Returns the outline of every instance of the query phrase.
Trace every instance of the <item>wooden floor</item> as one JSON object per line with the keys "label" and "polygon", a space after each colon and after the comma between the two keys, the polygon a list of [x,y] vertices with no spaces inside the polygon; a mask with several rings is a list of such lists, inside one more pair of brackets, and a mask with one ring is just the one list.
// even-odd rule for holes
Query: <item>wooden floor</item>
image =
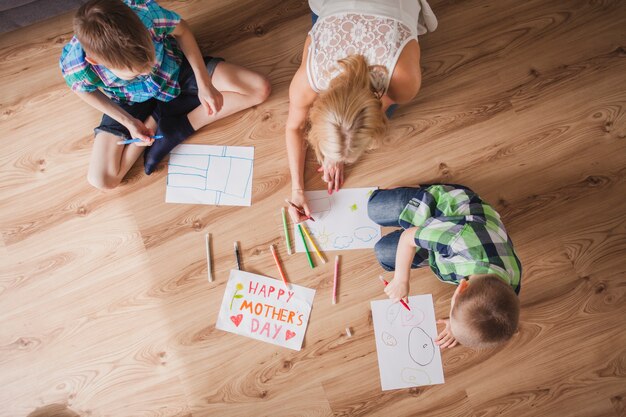
{"label": "wooden floor", "polygon": [[[331,305],[331,265],[310,270],[303,255],[287,257],[278,221],[279,208],[290,189],[283,134],[288,105],[288,84],[298,65],[310,18],[306,3],[294,1],[162,1],[163,5],[181,13],[190,23],[204,51],[268,74],[274,89],[268,102],[201,130],[189,142],[256,147],[252,208],[237,208],[164,204],[165,170],[148,177],[137,166],[122,187],[109,193],[91,189],[86,180],[93,128],[101,117],[66,88],[57,65],[61,48],[71,35],[71,14],[0,36],[0,124],[3,138],[0,159],[0,417],[21,417],[48,404],[65,404],[84,417],[201,416],[626,416],[626,2],[619,0],[429,1],[440,21],[438,30],[421,38],[424,87],[414,102],[398,109],[385,144],[348,171],[345,187],[372,186],[389,187],[441,181],[468,184],[500,211],[524,266],[520,331],[506,348],[478,353],[462,347],[443,352],[446,384],[424,388],[381,392],[369,301],[385,297],[376,278],[380,270],[371,251],[345,252],[339,304]],[[275,270],[267,244],[278,243],[287,273],[295,283],[318,289],[303,350],[296,352],[216,330],[214,326],[229,270],[233,267],[232,242],[239,239],[246,271],[275,276]],[[452,289],[438,282],[427,269],[412,273],[412,293],[433,293],[438,317],[446,317]],[[207,283],[203,233],[213,233],[216,282]],[[307,189],[323,187],[309,154]],[[353,329],[353,338],[344,335],[346,325]]]}

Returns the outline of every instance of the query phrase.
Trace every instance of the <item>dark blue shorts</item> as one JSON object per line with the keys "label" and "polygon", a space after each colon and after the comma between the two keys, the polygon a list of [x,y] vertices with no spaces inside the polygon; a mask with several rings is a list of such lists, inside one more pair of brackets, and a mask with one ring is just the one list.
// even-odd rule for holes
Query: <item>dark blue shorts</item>
{"label": "dark blue shorts", "polygon": [[[197,96],[198,88],[195,76],[191,67],[187,60],[184,57],[179,74],[179,83],[181,87],[181,92],[179,96],[167,102],[160,101],[156,99],[150,99],[144,102],[136,103],[119,103],[118,106],[135,118],[143,122],[159,108],[169,114],[187,114],[201,104]],[[128,129],[108,115],[104,114],[101,121],[100,125],[93,130],[96,135],[101,132],[107,132],[126,139],[131,137]],[[223,58],[207,56],[204,60],[209,76],[212,76],[217,65],[225,60]]]}

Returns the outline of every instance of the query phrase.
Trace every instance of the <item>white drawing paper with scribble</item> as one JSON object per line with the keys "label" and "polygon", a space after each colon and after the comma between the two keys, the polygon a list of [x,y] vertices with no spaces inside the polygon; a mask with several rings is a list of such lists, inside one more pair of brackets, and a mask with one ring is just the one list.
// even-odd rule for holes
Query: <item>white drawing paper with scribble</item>
{"label": "white drawing paper with scribble", "polygon": [[410,312],[399,303],[394,303],[390,300],[371,301],[371,305],[379,366],[382,390],[391,390],[444,383],[444,378],[440,350],[435,343],[437,332],[432,294],[409,296]]}
{"label": "white drawing paper with scribble", "polygon": [[185,144],[176,146],[171,152],[169,160],[166,187],[166,203],[174,203],[203,204],[225,206],[250,206],[251,202],[254,147],[223,146]]}
{"label": "white drawing paper with scribble", "polygon": [[[306,226],[319,248],[323,251],[329,251],[355,249],[372,249],[381,236],[381,227],[368,218],[367,209],[367,204],[369,197],[376,187],[343,189],[329,195],[327,190],[311,191],[304,192],[314,221],[306,220]],[[296,252],[304,252],[304,247],[298,231],[294,226],[293,235],[295,239]],[[314,251],[309,242],[306,241],[310,251]]]}

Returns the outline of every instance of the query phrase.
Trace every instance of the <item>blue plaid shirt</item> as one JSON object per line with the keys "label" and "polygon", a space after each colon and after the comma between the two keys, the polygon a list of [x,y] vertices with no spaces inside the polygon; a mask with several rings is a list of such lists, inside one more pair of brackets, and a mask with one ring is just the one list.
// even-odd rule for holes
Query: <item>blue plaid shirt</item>
{"label": "blue plaid shirt", "polygon": [[180,21],[180,16],[176,13],[160,7],[154,0],[123,0],[127,5],[136,13],[151,35],[153,42],[157,64],[153,68],[150,74],[139,76],[131,80],[124,80],[117,77],[103,65],[93,65],[85,60],[86,55],[78,39],[74,36],[63,49],[60,60],[60,68],[67,84],[74,92],[92,92],[98,89],[110,98],[119,103],[132,102],[143,102],[149,99],[154,98],[163,101],[169,101],[178,96],[181,90],[178,81],[178,77],[183,55],[175,40],[171,34]]}

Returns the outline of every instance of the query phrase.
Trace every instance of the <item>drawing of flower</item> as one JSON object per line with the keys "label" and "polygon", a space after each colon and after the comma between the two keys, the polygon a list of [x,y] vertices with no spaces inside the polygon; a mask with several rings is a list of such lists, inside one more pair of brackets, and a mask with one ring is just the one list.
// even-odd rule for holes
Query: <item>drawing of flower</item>
{"label": "drawing of flower", "polygon": [[231,300],[230,306],[229,309],[232,310],[232,306],[235,298],[236,299],[243,298],[243,295],[239,294],[237,294],[241,289],[242,291],[244,287],[241,283],[237,283],[236,286],[236,290]]}

